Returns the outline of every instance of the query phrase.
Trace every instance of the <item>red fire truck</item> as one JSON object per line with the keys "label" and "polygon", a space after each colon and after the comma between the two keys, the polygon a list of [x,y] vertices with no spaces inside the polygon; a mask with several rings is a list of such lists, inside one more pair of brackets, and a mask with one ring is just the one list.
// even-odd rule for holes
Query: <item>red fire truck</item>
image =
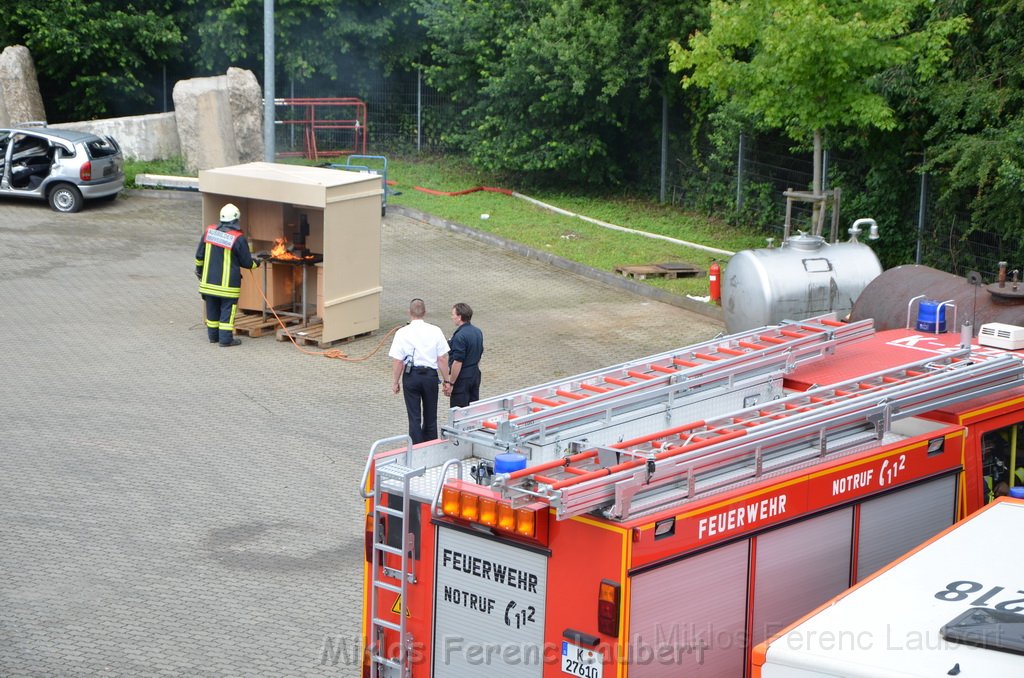
{"label": "red fire truck", "polygon": [[753,330],[503,395],[452,410],[441,439],[415,446],[403,435],[374,443],[361,484],[367,507],[364,603],[364,676],[504,676],[608,678],[667,676],[745,676],[752,647],[984,504],[989,497],[982,443],[997,437],[1015,452],[1017,423],[1024,421],[1024,363],[1013,351],[980,346],[968,335],[893,330],[875,333],[869,320],[850,324],[823,317]]}

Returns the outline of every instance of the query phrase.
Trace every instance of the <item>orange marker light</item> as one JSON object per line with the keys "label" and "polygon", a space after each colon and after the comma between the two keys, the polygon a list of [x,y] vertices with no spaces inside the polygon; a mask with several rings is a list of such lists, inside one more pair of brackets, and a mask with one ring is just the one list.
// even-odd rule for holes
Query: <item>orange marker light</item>
{"label": "orange marker light", "polygon": [[533,538],[535,533],[535,515],[533,511],[528,509],[516,509],[516,533],[525,537]]}
{"label": "orange marker light", "polygon": [[479,500],[479,522],[490,527],[496,526],[498,521],[497,512],[497,503],[495,499],[481,497]]}
{"label": "orange marker light", "polygon": [[462,493],[461,500],[461,510],[460,514],[461,518],[471,521],[476,521],[479,515],[478,496],[470,493]]}
{"label": "orange marker light", "polygon": [[442,491],[442,510],[446,515],[454,517],[459,517],[460,513],[459,491],[453,488],[445,486]]}
{"label": "orange marker light", "polygon": [[515,514],[510,504],[504,503],[498,503],[498,522],[497,527],[502,530],[510,532],[515,531],[516,522],[515,518]]}

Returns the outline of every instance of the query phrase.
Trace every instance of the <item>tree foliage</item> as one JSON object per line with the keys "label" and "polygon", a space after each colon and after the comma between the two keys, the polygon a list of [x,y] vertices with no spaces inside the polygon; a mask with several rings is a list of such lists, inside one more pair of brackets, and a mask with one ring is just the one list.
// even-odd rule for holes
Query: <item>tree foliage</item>
{"label": "tree foliage", "polygon": [[172,3],[159,0],[136,0],[127,3],[113,0],[21,0],[5,4],[0,21],[0,39],[7,45],[24,44],[33,55],[43,96],[50,110],[75,111],[81,118],[98,117],[106,113],[121,99],[148,101],[142,79],[145,68],[155,62],[175,57],[184,40],[182,32],[168,12]]}
{"label": "tree foliage", "polygon": [[670,60],[673,71],[683,72],[682,85],[709,88],[716,98],[733,100],[767,127],[784,129],[792,139],[806,142],[815,131],[852,127],[891,129],[898,125],[894,112],[881,92],[880,77],[891,69],[909,67],[923,80],[932,77],[951,54],[947,37],[964,31],[968,22],[962,16],[919,23],[921,12],[931,4],[931,0],[875,0],[856,2],[845,0],[751,0],[740,3],[711,0],[711,28],[691,35],[685,48],[679,42],[670,43]]}
{"label": "tree foliage", "polygon": [[970,237],[973,232],[985,231],[1006,244],[1001,256],[1024,257],[1021,236],[1024,231],[1024,65],[1024,4],[1019,0],[983,3],[945,2],[940,9],[944,11],[968,11],[972,17],[972,30],[956,42],[955,56],[950,68],[918,90],[934,120],[927,133],[932,149],[929,168],[940,171],[945,180],[941,185],[940,207],[949,218],[959,210],[967,210],[971,215],[970,224],[962,231],[962,237]]}
{"label": "tree foliage", "polygon": [[[350,0],[343,3],[336,0],[277,0],[274,7],[276,68],[291,82],[332,81],[356,68],[360,73],[389,69],[397,63],[410,62],[420,47],[418,41],[410,38],[416,29],[409,2],[394,0]],[[193,30],[192,37],[196,63],[208,71],[223,72],[230,65],[246,67],[262,75],[264,43],[264,0],[184,0]]]}
{"label": "tree foliage", "polygon": [[601,182],[616,178],[629,155],[630,136],[659,115],[666,74],[662,46],[678,26],[691,22],[688,4],[661,0],[622,1],[609,0],[416,0],[430,44],[430,60],[426,65],[429,82],[463,106],[464,125],[449,138],[468,152],[477,165],[490,170],[567,177],[574,181]]}

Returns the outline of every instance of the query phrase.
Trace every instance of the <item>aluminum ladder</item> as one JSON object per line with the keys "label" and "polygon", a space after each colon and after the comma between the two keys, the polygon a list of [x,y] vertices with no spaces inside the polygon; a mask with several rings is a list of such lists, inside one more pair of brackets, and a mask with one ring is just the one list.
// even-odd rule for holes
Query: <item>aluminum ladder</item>
{"label": "aluminum ladder", "polygon": [[[413,639],[407,631],[405,610],[408,603],[407,593],[409,584],[415,583],[414,561],[415,538],[409,529],[411,512],[410,485],[412,479],[423,475],[425,467],[412,468],[407,465],[412,442],[408,435],[377,441],[371,450],[369,459],[373,461],[379,447],[397,442],[406,442],[406,451],[401,463],[396,459],[388,458],[378,461],[375,467],[372,495],[363,494],[364,498],[372,499],[373,541],[370,568],[370,612],[369,654],[372,678],[399,676],[406,678],[412,674],[410,659]],[[378,616],[378,604],[381,593],[397,593],[399,610],[397,623]],[[383,525],[388,518],[402,520],[401,549],[388,544]],[[389,656],[385,640],[386,629],[398,633],[398,656]],[[384,492],[401,497],[403,506],[399,509],[384,505]],[[387,555],[399,558],[400,566],[396,569],[386,565]],[[362,480],[365,489],[370,463]]]}
{"label": "aluminum ladder", "polygon": [[737,380],[761,374],[784,373],[803,363],[833,354],[838,345],[867,338],[874,333],[872,320],[843,324],[832,314],[799,321],[785,321],[781,324],[718,338],[705,342],[477,402],[465,408],[453,408],[450,423],[443,427],[446,438],[478,442],[508,449],[530,442],[543,443],[568,429],[596,420],[611,421],[620,413],[657,402],[670,401],[680,394],[717,386],[729,386]]}
{"label": "aluminum ladder", "polygon": [[605,518],[621,521],[639,513],[746,483],[768,472],[777,472],[880,441],[894,419],[912,416],[1018,384],[1024,376],[1024,363],[1009,354],[987,359],[963,349],[943,356],[933,357],[831,386],[808,390],[779,400],[604,447],[574,450],[574,454],[508,474],[496,475],[493,487],[518,504],[541,500],[555,508],[558,520],[600,509]]}

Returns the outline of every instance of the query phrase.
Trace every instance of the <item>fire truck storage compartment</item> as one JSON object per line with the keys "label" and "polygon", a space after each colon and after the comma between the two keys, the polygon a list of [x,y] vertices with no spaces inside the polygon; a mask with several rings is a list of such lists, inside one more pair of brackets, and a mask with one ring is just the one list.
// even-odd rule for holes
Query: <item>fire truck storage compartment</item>
{"label": "fire truck storage compartment", "polygon": [[824,313],[835,312],[841,319],[849,313],[861,292],[883,270],[871,247],[858,242],[828,243],[820,236],[798,234],[785,241],[781,247],[740,251],[730,259],[723,275],[722,301],[727,331],[733,333],[775,323],[785,319],[800,320]]}
{"label": "fire truck storage compartment", "polygon": [[[629,678],[674,678],[680,675],[723,678],[744,676],[748,648],[759,643],[902,554],[948,528],[954,522],[957,478],[951,474],[894,490],[859,503],[832,510],[658,566],[643,568],[631,577],[629,645]],[[856,557],[857,580],[850,581],[851,562]]]}
{"label": "fire truck storage compartment", "polygon": [[476,535],[455,528],[438,526],[437,534],[433,652],[434,675],[456,678],[480,678],[483,667],[500,663],[503,677],[537,677],[543,667],[543,658],[548,556],[542,551]]}
{"label": "fire truck storage compartment", "polygon": [[[240,227],[249,240],[252,251],[270,250],[278,239],[322,257],[322,261],[308,266],[268,262],[266,292],[270,307],[285,308],[304,298],[309,309],[305,316],[323,321],[322,341],[329,342],[379,330],[381,283],[381,226],[380,211],[381,189],[379,177],[314,167],[256,162],[240,165],[199,171],[199,188],[202,195],[203,224],[217,223],[220,207],[229,202],[240,208]],[[263,271],[243,275],[239,309],[253,311],[265,310],[263,296],[255,285],[263,285]]]}
{"label": "fire truck storage compartment", "polygon": [[924,676],[999,677],[1024,675],[1024,648],[1021,644],[1021,602],[1020,565],[1024,550],[1018,537],[1024,522],[1024,504],[1003,498],[966,518],[880,571],[856,587],[830,599],[796,623],[779,631],[753,649],[750,675],[759,678],[833,678],[837,676]]}

